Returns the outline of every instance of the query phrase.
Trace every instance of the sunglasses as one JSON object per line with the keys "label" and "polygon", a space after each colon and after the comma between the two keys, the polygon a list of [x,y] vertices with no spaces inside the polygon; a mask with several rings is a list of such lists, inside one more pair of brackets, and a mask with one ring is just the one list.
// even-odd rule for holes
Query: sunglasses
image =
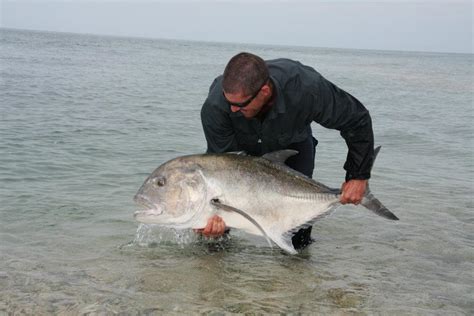
{"label": "sunglasses", "polygon": [[230,106],[233,106],[241,108],[245,107],[251,103],[257,96],[260,92],[263,87],[267,82],[269,78],[267,78],[254,94],[248,99],[246,101],[239,103],[229,101],[225,96],[224,91],[223,94],[225,99]]}

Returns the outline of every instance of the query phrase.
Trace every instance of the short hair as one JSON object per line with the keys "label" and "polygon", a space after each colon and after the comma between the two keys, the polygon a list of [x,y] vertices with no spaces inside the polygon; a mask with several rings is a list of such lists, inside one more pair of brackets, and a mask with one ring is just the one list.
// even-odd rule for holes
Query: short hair
{"label": "short hair", "polygon": [[257,91],[265,82],[269,77],[268,67],[263,59],[253,54],[245,52],[241,52],[230,59],[224,71],[223,78],[223,84],[222,82],[223,90],[227,93],[241,93],[245,95],[251,95],[257,92]]}

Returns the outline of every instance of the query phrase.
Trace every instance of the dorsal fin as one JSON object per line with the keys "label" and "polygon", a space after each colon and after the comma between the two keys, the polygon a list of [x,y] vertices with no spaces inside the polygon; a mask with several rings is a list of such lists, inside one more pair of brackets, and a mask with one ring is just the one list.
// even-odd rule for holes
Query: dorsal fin
{"label": "dorsal fin", "polygon": [[263,158],[272,162],[277,163],[283,164],[288,158],[297,154],[298,154],[298,151],[290,149],[286,149],[284,150],[280,150],[268,153],[263,155],[262,158]]}

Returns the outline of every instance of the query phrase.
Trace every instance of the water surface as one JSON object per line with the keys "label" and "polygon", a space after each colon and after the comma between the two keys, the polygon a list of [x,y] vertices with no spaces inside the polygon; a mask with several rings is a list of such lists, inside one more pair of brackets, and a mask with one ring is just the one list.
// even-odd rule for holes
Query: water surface
{"label": "water surface", "polygon": [[[52,33],[0,29],[0,313],[40,314],[61,313],[203,313],[226,312],[248,313],[468,315],[474,313],[474,247],[473,183],[474,173],[473,124],[473,55],[348,50],[207,43]],[[296,257],[267,246],[265,240],[234,231],[229,238],[218,243],[201,241],[192,232],[176,232],[140,225],[133,220],[134,203],[131,199],[148,174],[161,163],[179,155],[202,152],[206,149],[198,113],[213,78],[222,72],[227,60],[239,51],[251,51],[267,59],[288,57],[312,66],[329,79],[361,100],[372,114],[376,143],[383,146],[373,171],[372,190],[401,219],[397,224],[375,216],[361,207],[345,206],[315,224],[313,236],[317,241]],[[319,140],[315,178],[331,186],[340,186],[344,177],[345,143],[337,132],[314,125],[314,131]]]}

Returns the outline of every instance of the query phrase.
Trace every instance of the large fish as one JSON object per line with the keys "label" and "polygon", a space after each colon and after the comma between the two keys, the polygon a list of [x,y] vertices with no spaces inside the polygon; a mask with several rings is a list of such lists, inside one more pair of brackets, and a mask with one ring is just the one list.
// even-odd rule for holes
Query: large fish
{"label": "large fish", "polygon": [[[175,158],[159,166],[145,181],[133,199],[147,209],[135,212],[135,217],[139,222],[162,225],[179,229],[188,228],[203,228],[211,216],[216,214],[223,218],[227,226],[243,230],[252,234],[261,235],[275,243],[284,250],[292,254],[296,253],[291,240],[293,233],[312,224],[319,218],[327,214],[340,205],[340,189],[332,189],[297,172],[284,165],[284,160],[298,152],[292,150],[281,150],[259,157],[249,156],[241,153],[207,154],[192,155]],[[379,215],[392,220],[399,219],[367,190],[362,205]]]}

